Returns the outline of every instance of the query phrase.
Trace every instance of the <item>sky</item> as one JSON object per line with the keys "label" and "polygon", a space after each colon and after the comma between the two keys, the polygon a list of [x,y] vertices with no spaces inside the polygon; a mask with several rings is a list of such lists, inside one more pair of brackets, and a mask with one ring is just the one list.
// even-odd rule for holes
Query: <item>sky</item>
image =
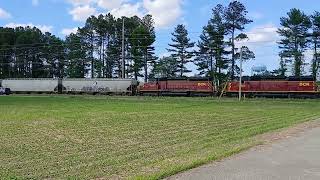
{"label": "sky", "polygon": [[[207,23],[211,15],[211,9],[218,4],[227,5],[231,0],[0,0],[0,26],[10,27],[23,26],[35,26],[44,32],[48,31],[57,36],[63,38],[83,25],[87,17],[98,14],[110,12],[117,17],[150,14],[154,16],[157,35],[157,40],[155,44],[157,55],[161,57],[168,54],[166,50],[171,40],[171,33],[177,24],[185,24],[189,32],[190,37],[193,42],[197,42],[203,26]],[[319,0],[309,0],[305,1],[299,0],[239,0],[247,6],[248,13],[248,17],[252,19],[254,23],[247,25],[245,32],[249,35],[249,40],[242,43],[252,49],[257,56],[254,60],[244,63],[245,74],[250,76],[252,67],[266,65],[269,71],[279,67],[278,47],[277,42],[280,38],[276,32],[280,25],[280,17],[286,16],[286,13],[292,8],[298,8],[302,10],[307,14],[311,14],[315,11],[320,11]],[[311,52],[306,52],[306,63],[311,59]],[[192,69],[196,68],[190,65]]]}

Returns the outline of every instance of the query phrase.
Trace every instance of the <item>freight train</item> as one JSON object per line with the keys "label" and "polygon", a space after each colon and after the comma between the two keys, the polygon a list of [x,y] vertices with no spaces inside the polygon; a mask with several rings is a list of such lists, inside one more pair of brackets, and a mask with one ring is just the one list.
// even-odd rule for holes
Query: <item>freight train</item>
{"label": "freight train", "polygon": [[[212,80],[208,78],[165,78],[157,79],[147,83],[139,84],[136,80],[130,79],[67,79],[8,79],[0,80],[0,86],[7,90],[7,94],[10,90],[14,93],[41,93],[86,94],[125,95],[160,96],[211,96],[223,94],[229,96],[238,96],[240,81],[230,81],[220,87],[215,87]],[[244,96],[253,97],[261,96],[282,97],[320,97],[320,87],[311,77],[295,78],[271,77],[267,78],[255,77],[244,77],[242,83],[242,87],[241,89]]]}

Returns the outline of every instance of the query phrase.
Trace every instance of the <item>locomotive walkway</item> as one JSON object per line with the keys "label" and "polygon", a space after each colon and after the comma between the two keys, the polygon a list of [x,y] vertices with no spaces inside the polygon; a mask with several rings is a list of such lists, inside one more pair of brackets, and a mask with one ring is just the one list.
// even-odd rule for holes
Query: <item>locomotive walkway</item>
{"label": "locomotive walkway", "polygon": [[184,173],[179,174],[167,179],[200,180],[320,180],[320,127],[310,129],[293,137],[283,139],[271,144],[255,148],[220,162],[215,163],[194,169]]}

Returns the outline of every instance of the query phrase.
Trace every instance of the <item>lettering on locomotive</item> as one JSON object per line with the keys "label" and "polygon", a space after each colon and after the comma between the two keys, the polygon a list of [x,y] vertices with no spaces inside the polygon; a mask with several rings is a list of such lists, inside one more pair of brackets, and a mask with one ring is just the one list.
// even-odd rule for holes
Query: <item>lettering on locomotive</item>
{"label": "lettering on locomotive", "polygon": [[304,82],[300,82],[299,85],[301,87],[308,87],[312,85],[309,83]]}
{"label": "lettering on locomotive", "polygon": [[198,86],[201,87],[207,86],[207,83],[198,83]]}

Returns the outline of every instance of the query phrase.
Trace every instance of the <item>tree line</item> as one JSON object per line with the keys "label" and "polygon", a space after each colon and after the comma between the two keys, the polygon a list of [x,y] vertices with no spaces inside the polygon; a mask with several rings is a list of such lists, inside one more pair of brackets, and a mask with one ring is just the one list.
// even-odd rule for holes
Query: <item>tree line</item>
{"label": "tree line", "polygon": [[[148,80],[163,77],[186,77],[192,70],[188,64],[192,63],[196,66],[200,76],[212,78],[217,86],[228,79],[235,79],[240,70],[238,64],[241,55],[243,60],[250,60],[255,58],[255,54],[246,46],[239,47],[238,43],[249,38],[244,32],[247,25],[253,22],[248,16],[248,12],[245,6],[239,1],[232,1],[226,6],[219,4],[212,9],[211,17],[203,28],[198,41],[194,42],[190,39],[188,31],[184,25],[180,24],[176,26],[167,49],[169,56],[158,58],[155,54],[155,45],[156,37],[154,21],[150,14],[140,18],[136,16],[116,18],[110,14],[89,17],[83,27],[78,28],[77,32],[69,35],[63,40],[49,33],[43,33],[35,27],[28,27],[8,28],[0,27],[0,79],[7,78],[82,78],[86,77],[95,78],[119,78],[123,77]],[[287,16],[281,18],[281,28],[277,31],[282,38],[278,43],[281,50],[280,55],[280,67],[273,74],[285,75],[288,70],[289,63],[294,63],[294,76],[301,76],[304,64],[303,55],[306,51],[312,49],[314,56],[312,64],[312,73],[315,77],[319,71],[319,57],[318,48],[320,44],[320,13],[316,12],[311,16],[306,15],[298,9],[292,9]]]}

